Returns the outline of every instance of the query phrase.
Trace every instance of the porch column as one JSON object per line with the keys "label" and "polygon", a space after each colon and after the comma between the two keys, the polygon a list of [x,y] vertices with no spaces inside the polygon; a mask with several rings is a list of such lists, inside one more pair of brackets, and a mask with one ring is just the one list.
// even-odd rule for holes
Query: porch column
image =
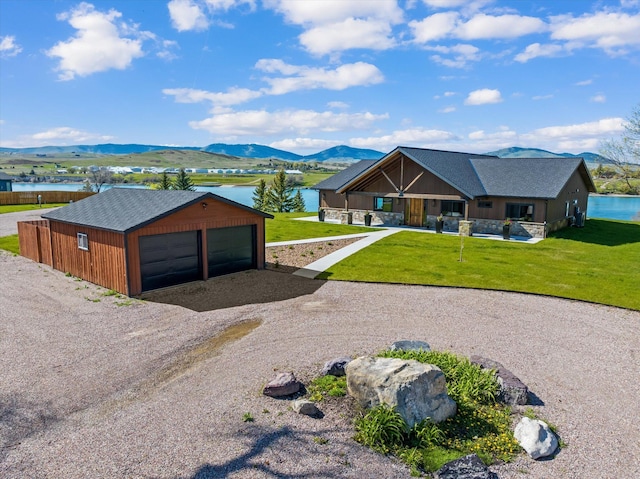
{"label": "porch column", "polygon": [[347,210],[348,212],[349,206],[349,196],[348,192],[346,193],[345,194],[345,210]]}
{"label": "porch column", "polygon": [[467,220],[468,220],[469,210],[469,205],[468,200],[465,200],[464,213],[464,219]]}

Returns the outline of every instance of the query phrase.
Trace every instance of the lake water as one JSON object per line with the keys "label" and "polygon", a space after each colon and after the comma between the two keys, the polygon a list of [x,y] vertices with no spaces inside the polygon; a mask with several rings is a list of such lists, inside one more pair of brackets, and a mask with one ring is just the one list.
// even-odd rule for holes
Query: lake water
{"label": "lake water", "polygon": [[[640,221],[640,196],[600,196],[589,196],[588,210],[588,218],[599,218]],[[197,187],[197,191],[207,191],[248,206],[252,206],[253,202],[252,197],[255,187],[238,186],[234,187],[216,186]],[[78,184],[42,183],[13,183],[13,191],[36,191],[40,190],[77,191],[82,187]],[[301,189],[307,211],[318,211],[318,194],[316,190],[308,189]],[[114,185],[120,187],[142,188],[142,185]],[[109,188],[113,185],[108,185],[104,188]]]}

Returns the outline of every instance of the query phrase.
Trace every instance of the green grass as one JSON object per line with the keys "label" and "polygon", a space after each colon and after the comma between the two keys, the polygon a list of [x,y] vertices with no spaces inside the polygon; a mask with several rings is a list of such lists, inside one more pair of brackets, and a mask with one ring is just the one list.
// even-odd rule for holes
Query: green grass
{"label": "green grass", "polygon": [[345,376],[338,377],[330,375],[326,375],[313,379],[307,387],[307,392],[309,395],[309,400],[316,402],[322,401],[326,397],[344,397],[347,393],[346,380]]}
{"label": "green grass", "polygon": [[299,221],[293,219],[306,216],[314,216],[316,213],[275,213],[273,220],[266,220],[266,242],[276,242],[303,239],[344,235],[358,233],[375,231],[375,229],[358,226],[337,224],[334,223]]}
{"label": "green grass", "polygon": [[0,214],[18,212],[23,211],[36,210],[44,208],[51,208],[65,206],[68,204],[66,203],[53,203],[49,204],[43,204],[41,208],[39,205],[30,204],[14,205],[0,205]]}
{"label": "green grass", "polygon": [[486,240],[472,237],[464,240],[463,262],[459,262],[461,239],[456,236],[401,232],[381,240],[342,261],[319,276],[337,280],[433,285],[512,291],[568,298],[640,310],[640,295],[638,289],[640,276],[640,223],[608,220],[588,220],[584,229],[570,228],[562,230],[536,245]]}
{"label": "green grass", "polygon": [[355,420],[355,440],[385,454],[392,453],[411,466],[412,473],[422,471],[433,472],[449,461],[475,452],[487,465],[499,461],[509,461],[522,450],[511,432],[511,409],[495,402],[495,395],[499,386],[492,371],[482,370],[479,366],[471,364],[468,359],[445,352],[420,352],[384,351],[381,356],[416,360],[420,362],[438,365],[445,375],[448,394],[456,401],[458,409],[454,416],[438,424],[434,424],[428,419],[409,428],[397,411],[385,405],[370,410]]}
{"label": "green grass", "polygon": [[9,235],[11,236],[0,237],[0,249],[8,251],[15,254],[19,254],[19,242],[18,235]]}

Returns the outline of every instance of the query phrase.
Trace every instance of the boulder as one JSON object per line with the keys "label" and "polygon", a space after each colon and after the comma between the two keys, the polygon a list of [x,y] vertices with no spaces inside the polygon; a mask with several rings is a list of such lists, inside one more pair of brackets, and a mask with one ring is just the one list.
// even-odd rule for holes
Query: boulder
{"label": "boulder", "polygon": [[297,413],[310,416],[316,416],[320,414],[320,410],[317,408],[316,404],[311,401],[303,399],[293,401],[292,408]]}
{"label": "boulder", "polygon": [[340,357],[326,362],[323,368],[322,373],[324,375],[341,376],[345,376],[345,366],[353,359],[349,357]]}
{"label": "boulder", "polygon": [[296,378],[292,372],[287,372],[283,373],[280,373],[264,387],[263,394],[272,397],[278,397],[289,396],[300,391],[301,387],[301,383]]}
{"label": "boulder", "polygon": [[379,358],[364,356],[351,361],[346,368],[347,387],[349,394],[355,398],[362,407],[371,408],[384,404],[395,408],[410,427],[429,417],[436,424],[454,415],[457,407],[455,402],[448,396],[444,374],[438,367],[413,360],[404,360],[392,358]]}
{"label": "boulder", "polygon": [[498,399],[502,402],[509,405],[525,405],[528,401],[528,387],[517,377],[500,363],[492,360],[475,355],[470,357],[471,363],[476,364],[485,369],[492,369],[496,371],[496,376],[500,386],[500,391]]}
{"label": "boulder", "polygon": [[400,340],[395,342],[390,346],[389,350],[394,351],[398,350],[405,351],[419,351],[421,350],[425,352],[431,351],[430,346],[427,342],[414,340]]}
{"label": "boulder", "polygon": [[475,454],[471,454],[447,463],[438,470],[435,475],[435,479],[498,479],[497,475],[489,470],[479,457]]}
{"label": "boulder", "polygon": [[558,441],[554,433],[551,431],[546,423],[537,419],[531,419],[527,417],[523,417],[516,427],[514,432],[514,436],[522,448],[534,459],[545,457],[553,454],[556,450],[558,446]]}

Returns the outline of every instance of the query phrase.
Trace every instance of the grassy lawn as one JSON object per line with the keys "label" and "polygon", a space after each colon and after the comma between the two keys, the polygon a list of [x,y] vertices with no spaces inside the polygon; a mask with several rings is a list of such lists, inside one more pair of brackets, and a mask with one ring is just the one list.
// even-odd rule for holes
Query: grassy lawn
{"label": "grassy lawn", "polygon": [[18,235],[16,234],[14,235],[0,237],[0,249],[8,251],[19,255],[19,244]]}
{"label": "grassy lawn", "polygon": [[535,245],[521,244],[472,238],[465,238],[463,262],[459,262],[460,238],[452,236],[406,232],[401,232],[379,241],[333,266],[319,277],[339,280],[434,285],[525,292],[580,300],[640,310],[640,223],[605,220],[588,220],[585,229],[566,229]]}
{"label": "grassy lawn", "polygon": [[299,221],[293,219],[306,216],[314,216],[318,213],[274,213],[274,220],[266,219],[266,243],[303,239],[343,235],[366,232],[375,231],[375,229],[360,226],[344,225],[332,223]]}
{"label": "grassy lawn", "polygon": [[45,208],[51,208],[65,206],[69,203],[52,203],[50,204],[43,204],[42,207],[33,204],[13,205],[0,205],[0,214],[24,211],[35,210]]}

